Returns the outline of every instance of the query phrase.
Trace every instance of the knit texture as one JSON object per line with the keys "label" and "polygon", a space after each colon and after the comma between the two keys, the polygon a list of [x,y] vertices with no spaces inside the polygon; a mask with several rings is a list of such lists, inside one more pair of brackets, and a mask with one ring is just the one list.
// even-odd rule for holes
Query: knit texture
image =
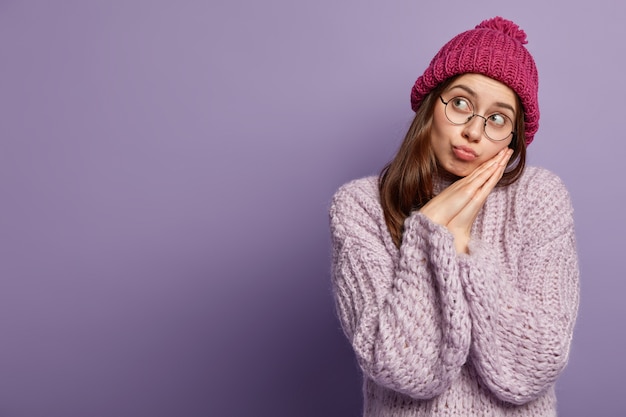
{"label": "knit texture", "polygon": [[496,17],[482,22],[473,29],[459,34],[442,47],[432,60],[422,76],[417,79],[411,91],[411,102],[413,110],[417,111],[426,95],[439,84],[449,78],[463,73],[479,73],[500,81],[512,89],[519,97],[523,105],[525,121],[525,141],[527,145],[531,143],[539,126],[538,87],[538,75],[534,59],[524,46],[527,42],[525,33],[514,23],[501,17]]}
{"label": "knit texture", "polygon": [[579,277],[572,209],[568,193],[558,177],[546,170],[528,167],[516,183],[493,190],[474,223],[468,254],[456,254],[452,233],[416,211],[406,219],[403,240],[399,249],[394,245],[383,218],[376,178],[370,177],[350,182],[339,189],[333,198],[330,210],[332,242],[332,279],[337,312],[343,329],[353,348],[364,377],[364,417],[504,416],[545,417],[556,416],[555,381],[567,362],[579,298]]}

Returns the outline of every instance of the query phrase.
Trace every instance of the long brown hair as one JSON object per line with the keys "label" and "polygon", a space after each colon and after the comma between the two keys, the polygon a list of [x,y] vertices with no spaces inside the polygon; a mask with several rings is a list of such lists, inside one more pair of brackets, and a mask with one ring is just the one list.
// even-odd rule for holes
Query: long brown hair
{"label": "long brown hair", "polygon": [[[434,197],[434,179],[438,170],[437,162],[431,146],[430,137],[434,108],[439,96],[457,77],[452,77],[440,84],[425,97],[417,112],[396,155],[383,169],[379,177],[379,192],[386,223],[392,238],[398,248],[401,244],[405,220],[414,210],[418,210]],[[509,161],[509,165],[498,185],[508,185],[516,181],[521,175],[524,169],[526,160],[526,153],[524,119],[524,113],[521,101],[516,95],[519,112],[515,120],[516,131],[509,146],[514,152]]]}

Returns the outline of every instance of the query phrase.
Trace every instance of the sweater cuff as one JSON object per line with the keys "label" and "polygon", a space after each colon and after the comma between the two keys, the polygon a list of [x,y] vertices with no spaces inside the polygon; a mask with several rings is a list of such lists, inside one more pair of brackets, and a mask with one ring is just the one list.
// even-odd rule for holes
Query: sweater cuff
{"label": "sweater cuff", "polygon": [[458,261],[452,233],[444,226],[437,224],[421,213],[416,211],[409,216],[405,222],[405,230],[401,248],[402,254],[400,264],[401,268],[406,268],[416,273],[420,265],[428,265],[431,271],[440,283],[444,283],[454,276],[458,275]]}
{"label": "sweater cuff", "polygon": [[434,222],[419,211],[415,211],[405,220],[404,227],[404,236],[403,241],[414,242],[420,238],[429,240],[434,247],[449,246],[454,250],[454,238],[451,232],[444,226]]}
{"label": "sweater cuff", "polygon": [[480,241],[472,239],[468,244],[469,254],[458,254],[459,264],[461,271],[461,276],[468,301],[473,300],[478,300],[493,299],[497,297],[500,291],[499,280],[494,278],[499,275],[499,269],[498,265],[494,263],[496,258],[491,255],[492,249]]}

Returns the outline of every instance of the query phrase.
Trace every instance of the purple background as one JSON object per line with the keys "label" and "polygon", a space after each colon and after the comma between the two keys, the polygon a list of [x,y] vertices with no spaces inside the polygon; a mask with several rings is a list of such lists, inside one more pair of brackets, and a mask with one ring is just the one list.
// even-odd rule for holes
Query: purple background
{"label": "purple background", "polygon": [[361,405],[359,376],[349,347],[337,325],[330,293],[327,206],[333,191],[347,180],[377,172],[396,150],[410,119],[409,89],[439,47],[453,35],[497,14],[512,18],[525,29],[540,71],[542,124],[530,151],[531,162],[557,172],[569,187],[575,205],[582,277],[582,301],[570,364],[557,386],[562,416],[622,416],[626,360],[623,241],[625,235],[623,170],[626,33],[623,5],[606,0],[583,3],[456,1],[441,2],[328,0],[212,1],[26,1],[0,1],[0,203],[0,417],[130,416],[359,416]]}

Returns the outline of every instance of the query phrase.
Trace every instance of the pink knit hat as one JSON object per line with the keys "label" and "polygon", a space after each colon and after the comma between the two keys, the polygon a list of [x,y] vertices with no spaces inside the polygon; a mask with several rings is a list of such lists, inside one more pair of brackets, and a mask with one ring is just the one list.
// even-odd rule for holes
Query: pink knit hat
{"label": "pink knit hat", "polygon": [[479,73],[504,83],[517,93],[523,105],[525,122],[525,141],[527,146],[531,143],[539,125],[538,88],[538,74],[533,58],[524,46],[527,42],[525,32],[514,23],[501,17],[496,17],[484,21],[471,30],[461,33],[445,44],[435,56],[422,76],[418,78],[411,92],[412,109],[416,112],[427,94],[439,84],[450,77],[466,73]]}

